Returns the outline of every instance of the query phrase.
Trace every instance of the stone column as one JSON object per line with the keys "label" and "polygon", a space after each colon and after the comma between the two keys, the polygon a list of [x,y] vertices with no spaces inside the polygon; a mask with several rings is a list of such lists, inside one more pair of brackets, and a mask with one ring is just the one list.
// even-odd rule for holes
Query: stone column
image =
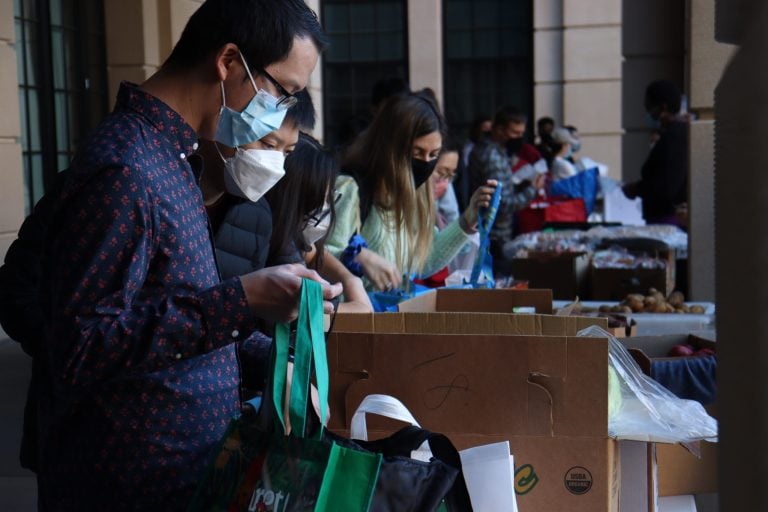
{"label": "stone column", "polygon": [[128,2],[121,0],[104,0],[107,53],[107,67],[110,99],[112,105],[121,81],[126,80],[136,83],[141,83],[157,70],[161,63],[160,52],[160,34],[158,0],[139,0]]}
{"label": "stone column", "polygon": [[[322,72],[323,60],[322,54],[312,74],[311,74],[307,88],[311,96],[316,113],[316,122],[313,134],[317,139],[322,141],[324,130],[323,93],[323,77]],[[318,18],[321,15],[320,0],[307,0],[307,5],[318,14]],[[321,24],[324,22],[321,17]]]}
{"label": "stone column", "polygon": [[21,130],[19,96],[19,82],[17,74],[17,58],[15,45],[14,4],[13,0],[0,0],[0,67],[3,71],[0,75],[0,137],[0,159],[3,163],[3,170],[0,174],[0,261],[5,255],[10,244],[14,240],[25,215],[25,196],[23,180],[22,148],[20,144]]}
{"label": "stone column", "polygon": [[584,154],[608,165],[610,175],[615,178],[622,177],[622,5],[620,0],[563,0],[563,74],[564,84],[563,107],[563,125],[576,125],[579,130]]}
{"label": "stone column", "polygon": [[415,90],[428,87],[434,90],[439,103],[443,106],[443,83],[442,4],[441,0],[408,0],[408,40],[409,62],[409,80],[411,88]]}
{"label": "stone column", "polygon": [[535,121],[541,117],[552,117],[558,123],[562,123],[563,117],[563,96],[564,92],[563,73],[563,0],[544,0],[534,2],[534,117],[532,124],[535,130]]}
{"label": "stone column", "polygon": [[650,146],[650,132],[643,103],[646,86],[654,80],[667,79],[684,88],[685,64],[684,56],[686,27],[685,14],[685,2],[678,0],[623,0],[623,34],[622,49],[624,57],[622,95],[623,129],[623,173],[619,176],[628,182],[639,180],[642,165],[646,159]]}
{"label": "stone column", "polygon": [[739,49],[727,67],[716,90],[715,109],[717,124],[715,131],[715,232],[718,353],[718,411],[720,419],[720,446],[719,473],[720,511],[768,511],[766,480],[768,473],[768,324],[765,319],[768,308],[768,158],[765,139],[768,104],[765,99],[768,88],[768,35],[768,4],[762,0],[736,2],[717,0],[717,38],[721,41],[739,44]]}
{"label": "stone column", "polygon": [[692,300],[711,301],[715,300],[715,248],[712,242],[715,233],[714,184],[714,137],[715,131],[714,106],[714,91],[725,66],[733,53],[734,46],[718,43],[715,39],[715,0],[688,0],[688,17],[686,69],[688,80],[686,88],[689,92],[689,108],[698,118],[691,123],[690,136],[689,204],[689,257],[688,261],[689,295]]}

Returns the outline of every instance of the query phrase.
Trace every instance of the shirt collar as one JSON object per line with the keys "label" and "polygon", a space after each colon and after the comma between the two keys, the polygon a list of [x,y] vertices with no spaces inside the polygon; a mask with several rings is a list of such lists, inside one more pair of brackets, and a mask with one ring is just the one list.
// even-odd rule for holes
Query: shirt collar
{"label": "shirt collar", "polygon": [[175,149],[188,155],[193,153],[197,148],[197,135],[195,131],[179,114],[158,98],[142,90],[135,84],[123,80],[118,93],[115,110],[128,110],[133,111],[145,118],[161,133],[165,136]]}

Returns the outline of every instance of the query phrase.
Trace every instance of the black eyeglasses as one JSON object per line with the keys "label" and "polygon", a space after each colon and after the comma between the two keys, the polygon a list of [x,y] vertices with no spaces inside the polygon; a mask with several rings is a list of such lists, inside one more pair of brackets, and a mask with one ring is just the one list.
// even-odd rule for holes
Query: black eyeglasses
{"label": "black eyeglasses", "polygon": [[[311,213],[307,218],[306,222],[307,226],[311,226],[316,227],[331,213],[331,208],[323,209],[321,208]],[[342,197],[342,193],[337,193],[334,199],[334,205],[337,205]]]}
{"label": "black eyeglasses", "polygon": [[298,98],[291,94],[274,78],[264,69],[259,72],[268,79],[277,89],[281,97],[277,102],[277,106],[282,108],[287,109],[293,106],[298,102]]}

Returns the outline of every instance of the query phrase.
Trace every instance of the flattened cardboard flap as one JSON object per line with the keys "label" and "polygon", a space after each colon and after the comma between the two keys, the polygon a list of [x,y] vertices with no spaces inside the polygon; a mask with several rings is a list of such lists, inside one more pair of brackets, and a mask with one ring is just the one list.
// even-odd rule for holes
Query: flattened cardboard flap
{"label": "flattened cardboard flap", "polygon": [[512,313],[515,307],[534,307],[537,314],[552,314],[552,290],[478,289],[456,289],[444,288],[423,294],[399,304],[398,311],[403,312],[475,312],[498,313]]}
{"label": "flattened cardboard flap", "polygon": [[581,330],[590,326],[598,326],[607,329],[607,319],[593,317],[561,317],[549,315],[512,314],[490,313],[457,313],[433,312],[431,313],[414,313],[338,314],[334,322],[333,332],[387,333],[394,334],[402,333],[447,334],[488,334],[564,336],[574,336]]}

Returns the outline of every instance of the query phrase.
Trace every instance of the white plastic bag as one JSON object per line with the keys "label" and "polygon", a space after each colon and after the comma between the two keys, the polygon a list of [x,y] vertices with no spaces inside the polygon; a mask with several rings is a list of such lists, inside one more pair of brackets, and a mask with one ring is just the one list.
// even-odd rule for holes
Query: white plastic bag
{"label": "white plastic bag", "polygon": [[463,473],[474,512],[495,512],[500,511],[517,512],[517,508],[514,484],[514,465],[508,441],[465,449],[459,452],[462,464]]}
{"label": "white plastic bag", "polygon": [[595,326],[579,331],[578,336],[585,337],[603,337],[609,339],[609,421],[608,430],[609,436],[618,439],[670,443],[688,443],[701,440],[716,442],[718,429],[716,420],[709,415],[699,402],[679,398],[654,380],[644,374],[625,347],[606,331]]}

